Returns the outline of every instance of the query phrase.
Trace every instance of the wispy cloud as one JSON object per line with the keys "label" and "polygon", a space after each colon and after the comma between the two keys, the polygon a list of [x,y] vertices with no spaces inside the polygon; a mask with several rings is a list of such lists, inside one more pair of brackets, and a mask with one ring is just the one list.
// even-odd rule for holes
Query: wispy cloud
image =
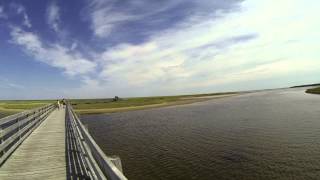
{"label": "wispy cloud", "polygon": [[14,9],[15,9],[17,14],[22,16],[23,18],[23,25],[29,28],[33,27],[32,26],[31,22],[30,21],[29,17],[24,6],[20,4],[15,3],[11,3],[10,6]]}
{"label": "wispy cloud", "polygon": [[0,77],[0,88],[11,89],[18,89],[18,90],[26,88],[24,86],[10,81],[9,79],[2,77]]}
{"label": "wispy cloud", "polygon": [[63,69],[66,74],[71,76],[87,74],[92,72],[95,70],[96,64],[93,62],[85,58],[78,52],[70,52],[70,49],[63,46],[59,44],[49,44],[45,45],[36,34],[29,32],[24,31],[19,28],[15,27],[12,30],[11,34],[13,42],[14,43],[23,47],[24,51],[28,54],[32,56],[37,60],[47,64],[51,66]]}
{"label": "wispy cloud", "polygon": [[24,22],[23,20],[23,25],[24,25],[29,28],[33,27],[32,26],[31,21],[30,23],[29,16],[25,13],[27,12],[23,12],[22,14],[23,16]]}
{"label": "wispy cloud", "polygon": [[24,89],[25,87],[21,85],[13,83],[9,83],[8,86],[12,88],[19,89]]}
{"label": "wispy cloud", "polygon": [[95,35],[101,37],[106,37],[110,34],[114,27],[115,26],[121,23],[123,23],[131,19],[135,19],[137,17],[133,16],[127,15],[120,13],[110,13],[107,8],[101,8],[92,12],[92,28],[94,32]]}
{"label": "wispy cloud", "polygon": [[145,30],[141,29],[141,31],[150,31],[152,27],[157,31],[170,27],[184,19],[194,15],[213,14],[217,15],[220,13],[233,9],[235,5],[241,1],[236,0],[228,1],[228,3],[213,3],[207,0],[200,1],[186,0],[177,0],[173,1],[169,0],[157,1],[150,1],[140,0],[119,2],[115,0],[110,0],[106,1],[100,0],[95,0],[93,1],[88,1],[89,6],[88,11],[91,23],[91,28],[96,36],[104,38],[109,36],[112,31],[116,32],[116,29],[125,29],[128,23],[136,24],[132,26],[148,26],[149,28]]}
{"label": "wispy cloud", "polygon": [[7,17],[8,17],[4,11],[4,7],[2,6],[0,6],[0,19],[7,19]]}
{"label": "wispy cloud", "polygon": [[55,2],[52,2],[48,5],[47,10],[47,22],[50,27],[55,31],[57,32],[59,31],[60,15],[60,9]]}

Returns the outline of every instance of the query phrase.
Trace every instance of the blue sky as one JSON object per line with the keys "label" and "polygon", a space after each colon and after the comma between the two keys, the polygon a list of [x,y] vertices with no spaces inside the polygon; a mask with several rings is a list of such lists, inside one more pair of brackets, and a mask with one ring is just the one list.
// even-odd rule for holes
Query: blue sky
{"label": "blue sky", "polygon": [[0,0],[0,99],[26,99],[69,98],[93,98],[119,96],[143,96],[199,93],[285,87],[293,85],[320,82],[320,55],[319,51],[320,27],[319,14],[320,2],[312,0],[226,0],[164,0],[160,1],[142,0],[125,1],[121,0],[70,0],[66,1],[24,0]]}

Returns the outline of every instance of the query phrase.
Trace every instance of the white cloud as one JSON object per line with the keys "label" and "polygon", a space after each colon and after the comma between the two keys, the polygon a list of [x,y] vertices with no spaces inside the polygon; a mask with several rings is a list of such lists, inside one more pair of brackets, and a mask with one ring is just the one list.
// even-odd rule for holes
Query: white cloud
{"label": "white cloud", "polygon": [[[189,23],[185,22],[179,26],[154,35],[148,42],[139,45],[121,44],[105,51],[99,58],[102,68],[99,78],[116,86],[126,83],[132,92],[149,89],[150,93],[155,90],[159,92],[181,93],[204,88],[220,86],[250,81],[257,81],[283,77],[288,77],[304,73],[317,72],[320,65],[317,41],[320,37],[320,23],[317,18],[317,14],[320,3],[309,0],[308,2],[300,0],[293,1],[285,0],[280,2],[267,0],[261,1],[247,0],[241,4],[241,11],[225,14],[219,19],[212,19],[208,17],[197,17],[196,21],[192,18]],[[252,38],[245,39],[253,34]]]}
{"label": "white cloud", "polygon": [[95,0],[93,1],[89,1],[90,7],[89,13],[91,24],[91,28],[96,36],[102,38],[108,37],[114,28],[128,22],[142,19],[149,16],[162,12],[179,4],[183,0],[167,1],[163,3],[162,2],[150,1],[151,2],[140,0],[122,2],[124,3],[119,7],[115,5],[114,1]]}
{"label": "white cloud", "polygon": [[52,2],[52,4],[51,2],[47,8],[47,22],[50,27],[55,31],[57,32],[59,31],[60,15],[60,10],[56,3]]}
{"label": "white cloud", "polygon": [[36,59],[51,66],[63,69],[66,74],[72,76],[79,75],[83,75],[91,73],[95,70],[96,64],[93,62],[81,56],[81,54],[76,52],[71,54],[70,49],[58,44],[51,44],[47,46],[44,45],[36,34],[30,32],[26,32],[18,28],[13,28],[11,33],[12,39],[14,43],[23,47],[26,53],[32,56]]}
{"label": "white cloud", "polygon": [[106,8],[102,8],[97,10],[92,13],[92,28],[96,36],[103,37],[109,36],[114,26],[120,23],[122,23],[131,19],[133,19],[136,17],[118,13],[108,13],[108,11]]}
{"label": "white cloud", "polygon": [[75,50],[78,46],[79,45],[75,42],[74,41],[71,45],[70,49],[71,51]]}
{"label": "white cloud", "polygon": [[29,18],[25,12],[23,15],[24,20],[23,25],[27,26],[25,27],[31,28],[32,26],[30,21]]}
{"label": "white cloud", "polygon": [[[88,59],[78,52],[78,43],[74,43],[68,48],[58,43],[52,44],[46,44],[34,33],[24,31],[15,27],[11,34],[14,43],[23,47],[25,51],[39,61],[61,69],[70,76],[80,75],[84,83],[80,87],[64,93],[72,92],[73,96],[92,97],[110,96],[116,94],[122,96],[134,96],[164,94],[195,93],[206,89],[211,91],[220,90],[216,87],[242,83],[262,81],[268,83],[269,79],[284,78],[291,78],[298,74],[312,73],[319,72],[320,60],[318,41],[320,37],[320,22],[317,18],[320,2],[309,0],[285,0],[281,1],[269,0],[248,0],[241,3],[240,10],[232,12],[219,12],[219,19],[216,13],[211,16],[194,16],[178,25],[152,35],[146,42],[139,44],[119,44],[113,47],[108,47],[102,52],[87,52],[95,54],[95,60]],[[97,37],[107,37],[117,24],[139,18],[135,15],[122,13],[116,13],[110,10],[108,6],[95,7],[91,13],[92,29]],[[59,9],[57,6],[48,20],[55,31],[59,30]],[[134,1],[138,3],[142,1]]]}

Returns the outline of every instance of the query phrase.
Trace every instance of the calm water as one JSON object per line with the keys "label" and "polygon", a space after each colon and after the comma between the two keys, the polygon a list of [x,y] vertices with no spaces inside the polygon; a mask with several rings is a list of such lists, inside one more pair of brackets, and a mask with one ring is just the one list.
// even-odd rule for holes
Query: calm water
{"label": "calm water", "polygon": [[228,98],[181,106],[106,115],[98,115],[82,116],[83,121],[89,126],[89,130],[103,150],[109,155],[119,155],[122,160],[125,175],[131,180],[187,180],[191,179],[210,180],[217,179],[221,180],[228,179],[300,179],[320,179],[320,96],[305,94],[303,89],[289,89],[255,93]]}

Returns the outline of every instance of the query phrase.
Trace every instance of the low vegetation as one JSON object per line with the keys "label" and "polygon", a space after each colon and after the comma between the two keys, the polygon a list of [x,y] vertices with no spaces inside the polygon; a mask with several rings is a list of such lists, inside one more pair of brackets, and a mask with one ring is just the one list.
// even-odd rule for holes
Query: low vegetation
{"label": "low vegetation", "polygon": [[91,114],[104,113],[119,112],[126,111],[143,109],[159,107],[177,105],[193,103],[215,98],[228,96],[236,94],[234,93],[216,93],[212,94],[204,94],[190,95],[172,96],[150,97],[125,98],[119,98],[118,100],[110,99],[93,99],[71,100],[71,104],[78,113],[83,114]]}
{"label": "low vegetation", "polygon": [[43,106],[47,104],[55,102],[52,100],[9,100],[7,101],[0,101],[0,118],[5,116],[20,112],[24,111],[25,110],[32,109],[34,108]]}
{"label": "low vegetation", "polygon": [[[228,92],[226,93],[198,94],[194,95],[169,96],[149,97],[124,98],[118,97],[107,99],[74,99],[70,100],[73,107],[77,113],[82,114],[90,114],[107,113],[128,111],[132,110],[136,110],[159,107],[178,105],[186,104],[203,101],[211,99],[224,97],[229,96],[237,94],[232,92]],[[20,112],[26,110],[46,105],[47,104],[55,102],[54,100],[22,100],[16,101],[0,101],[0,118],[12,114]]]}
{"label": "low vegetation", "polygon": [[296,88],[307,87],[320,86],[320,84],[318,83],[316,84],[309,84],[296,86],[290,87],[292,88]]}
{"label": "low vegetation", "polygon": [[316,87],[318,88],[314,88],[306,90],[307,93],[318,94],[320,94],[320,87]]}

